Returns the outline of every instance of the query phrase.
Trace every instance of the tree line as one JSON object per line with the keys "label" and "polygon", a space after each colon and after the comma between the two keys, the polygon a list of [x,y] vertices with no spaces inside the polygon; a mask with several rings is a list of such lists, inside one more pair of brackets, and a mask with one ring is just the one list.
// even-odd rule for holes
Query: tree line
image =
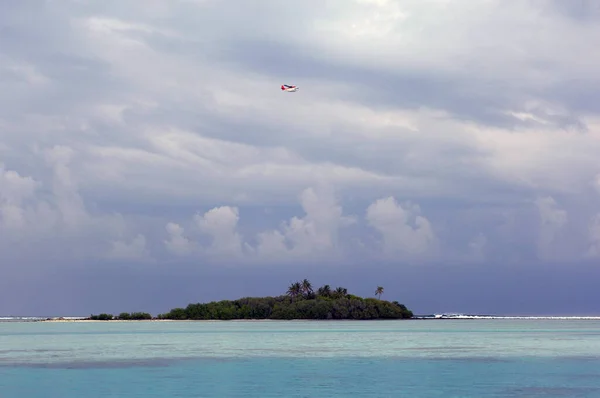
{"label": "tree line", "polygon": [[116,316],[111,315],[113,314],[102,313],[98,315],[92,315],[88,318],[91,320],[146,320],[153,319],[152,315],[148,313],[142,312],[134,312],[130,313],[124,312]]}
{"label": "tree line", "polygon": [[364,320],[387,319],[407,319],[413,317],[413,313],[397,301],[390,301],[381,300],[381,296],[384,292],[384,287],[378,286],[375,291],[375,295],[379,298],[365,298],[350,294],[346,288],[342,287],[333,288],[329,285],[324,285],[315,290],[309,280],[305,279],[290,284],[285,294],[274,297],[248,297],[235,300],[226,300],[203,303],[190,304],[184,308],[175,308],[154,318],[148,313],[142,312],[122,313],[117,316],[104,313],[97,315],[91,315],[89,319],[96,320],[136,320],[157,319],[180,320],[224,320],[247,319],[269,319],[278,320],[307,319],[338,320],[345,319]]}
{"label": "tree line", "polygon": [[158,315],[156,319],[187,320],[223,320],[246,319],[269,319],[280,320],[303,319],[349,319],[362,320],[385,319],[403,319],[412,318],[413,313],[404,306],[396,301],[391,302],[380,299],[385,290],[379,285],[374,293],[380,298],[364,298],[348,293],[347,289],[343,287],[332,289],[330,285],[324,285],[314,291],[311,282],[305,279],[303,281],[295,282],[288,287],[286,294],[274,297],[243,298],[236,300],[225,300],[206,303],[189,304],[186,308],[175,308],[167,313]]}

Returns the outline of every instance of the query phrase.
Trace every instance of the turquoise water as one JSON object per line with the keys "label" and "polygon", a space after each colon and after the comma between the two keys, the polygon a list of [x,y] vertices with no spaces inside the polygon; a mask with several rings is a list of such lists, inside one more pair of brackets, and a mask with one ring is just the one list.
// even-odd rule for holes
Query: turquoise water
{"label": "turquoise water", "polygon": [[600,322],[564,320],[446,320],[432,321],[413,320],[409,321],[359,322],[134,322],[79,323],[15,322],[0,323],[0,398],[140,397],[600,397]]}

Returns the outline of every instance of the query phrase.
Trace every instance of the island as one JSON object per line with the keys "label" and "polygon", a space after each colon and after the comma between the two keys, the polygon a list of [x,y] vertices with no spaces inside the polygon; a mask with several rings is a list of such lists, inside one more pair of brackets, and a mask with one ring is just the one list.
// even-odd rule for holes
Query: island
{"label": "island", "polygon": [[175,308],[166,313],[153,317],[147,312],[122,313],[117,316],[110,314],[91,315],[87,320],[239,320],[365,320],[408,319],[413,318],[413,313],[404,305],[396,301],[381,300],[381,296],[384,292],[384,288],[379,285],[375,291],[376,298],[365,298],[348,293],[347,288],[339,287],[333,289],[327,284],[314,291],[309,280],[305,279],[300,282],[294,282],[288,288],[286,294],[274,297],[247,297],[234,300],[226,300],[203,303],[190,304],[184,308]]}

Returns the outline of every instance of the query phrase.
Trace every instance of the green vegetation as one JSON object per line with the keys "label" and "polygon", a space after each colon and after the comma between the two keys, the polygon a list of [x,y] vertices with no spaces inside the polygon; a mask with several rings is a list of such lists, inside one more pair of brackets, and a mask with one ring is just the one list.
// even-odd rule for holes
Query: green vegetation
{"label": "green vegetation", "polygon": [[330,285],[325,285],[314,291],[311,282],[306,279],[300,282],[294,282],[288,287],[286,294],[275,297],[248,297],[235,300],[225,300],[217,302],[190,304],[185,308],[175,308],[165,314],[161,314],[154,318],[149,314],[141,312],[127,313],[122,313],[117,316],[104,313],[97,315],[92,315],[87,319],[96,320],[141,320],[154,319],[177,320],[221,320],[254,319],[290,320],[295,319],[334,320],[347,319],[351,320],[406,319],[413,317],[413,313],[404,306],[396,301],[391,302],[380,299],[385,289],[379,285],[375,291],[375,295],[379,298],[364,298],[348,293],[347,289],[342,287],[332,289]]}
{"label": "green vegetation", "polygon": [[145,320],[152,319],[151,314],[142,312],[138,312],[128,313],[124,312],[115,317],[111,314],[104,313],[97,315],[91,315],[88,319],[95,320]]}
{"label": "green vegetation", "polygon": [[285,294],[277,297],[243,298],[236,300],[225,300],[217,302],[190,304],[185,308],[176,308],[165,314],[158,315],[157,319],[184,320],[214,320],[259,319],[287,320],[296,319],[344,319],[363,320],[386,319],[401,319],[412,318],[413,313],[397,301],[391,302],[380,299],[383,292],[383,287],[378,287],[375,293],[380,298],[364,298],[350,294],[345,288],[339,287],[334,290],[328,285],[324,285],[314,292],[311,283],[305,278],[302,282],[292,283]]}

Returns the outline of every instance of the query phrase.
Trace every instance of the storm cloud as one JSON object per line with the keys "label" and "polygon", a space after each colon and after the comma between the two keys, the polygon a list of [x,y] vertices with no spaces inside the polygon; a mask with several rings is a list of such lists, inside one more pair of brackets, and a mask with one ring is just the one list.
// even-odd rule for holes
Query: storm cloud
{"label": "storm cloud", "polygon": [[[551,0],[429,1],[364,0],[227,2],[218,0],[84,1],[31,0],[0,3],[0,261],[2,273],[0,313],[83,311],[120,298],[123,305],[160,307],[240,294],[279,294],[290,280],[304,278],[338,284],[372,295],[362,282],[387,283],[386,293],[411,299],[418,312],[451,310],[445,304],[478,311],[501,308],[507,286],[547,272],[568,275],[575,286],[600,264],[600,160],[600,10],[593,1],[565,2]],[[479,307],[466,304],[490,275],[497,275],[496,296]],[[402,275],[423,281],[449,281],[433,296],[406,288]],[[517,303],[545,287],[537,282],[529,293],[523,286]],[[282,83],[300,85],[297,93],[280,92]],[[193,278],[202,278],[206,290],[194,291]],[[560,311],[574,311],[581,302],[562,306]],[[111,282],[119,294],[102,294]],[[460,288],[466,279],[474,283],[472,290]],[[144,285],[124,283],[125,276]],[[77,294],[64,291],[78,285]]]}

